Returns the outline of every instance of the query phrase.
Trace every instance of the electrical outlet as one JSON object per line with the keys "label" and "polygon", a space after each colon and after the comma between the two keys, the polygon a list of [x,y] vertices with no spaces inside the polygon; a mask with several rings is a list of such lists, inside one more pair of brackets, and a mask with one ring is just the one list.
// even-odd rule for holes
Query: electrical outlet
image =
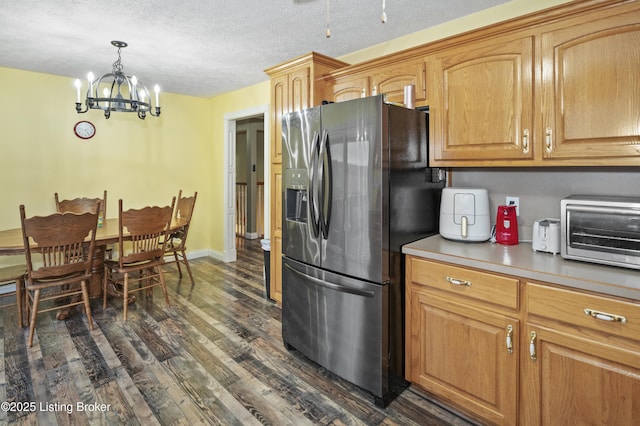
{"label": "electrical outlet", "polygon": [[519,197],[511,196],[506,196],[506,205],[515,205],[516,207],[516,215],[519,216]]}

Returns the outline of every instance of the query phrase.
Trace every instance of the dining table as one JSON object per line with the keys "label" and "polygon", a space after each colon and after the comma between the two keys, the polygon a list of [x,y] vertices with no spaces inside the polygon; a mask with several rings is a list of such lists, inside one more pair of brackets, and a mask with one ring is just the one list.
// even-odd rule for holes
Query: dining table
{"label": "dining table", "polygon": [[[118,218],[103,219],[101,226],[97,227],[96,232],[95,245],[92,268],[92,277],[89,286],[89,295],[90,299],[102,298],[102,284],[104,276],[104,263],[107,246],[119,242],[119,222]],[[12,229],[0,230],[0,256],[21,255],[25,253],[23,237],[21,228],[14,228]],[[174,232],[183,228],[188,223],[183,219],[173,217],[171,222],[169,232]],[[122,297],[122,293],[112,285],[106,287],[109,295],[115,297]],[[64,319],[69,315],[68,311],[57,314],[58,319]],[[128,231],[125,227],[122,232],[125,240],[128,236]],[[129,301],[132,304],[135,300],[135,295],[131,295]]]}

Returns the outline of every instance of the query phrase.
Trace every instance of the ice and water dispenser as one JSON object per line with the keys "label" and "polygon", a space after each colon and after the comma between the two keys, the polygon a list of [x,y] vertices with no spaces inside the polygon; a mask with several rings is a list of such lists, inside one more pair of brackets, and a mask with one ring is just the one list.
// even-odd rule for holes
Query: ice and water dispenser
{"label": "ice and water dispenser", "polygon": [[307,223],[307,214],[308,192],[307,184],[308,180],[307,169],[289,169],[286,171],[285,182],[286,187],[285,202],[285,216],[286,220],[297,222]]}

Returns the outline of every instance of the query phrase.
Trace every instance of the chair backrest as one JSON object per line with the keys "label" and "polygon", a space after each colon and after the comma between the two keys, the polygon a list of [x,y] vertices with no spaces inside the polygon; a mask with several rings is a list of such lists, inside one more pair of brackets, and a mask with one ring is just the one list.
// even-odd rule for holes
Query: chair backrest
{"label": "chair backrest", "polygon": [[100,200],[100,212],[99,216],[106,219],[107,192],[105,189],[102,199],[98,198],[86,198],[86,197],[64,200],[60,200],[57,191],[54,195],[57,211],[62,213],[67,212],[79,213],[90,212],[90,208],[94,208],[96,202]]}
{"label": "chair backrest", "polygon": [[197,192],[195,192],[193,196],[189,197],[182,197],[182,190],[180,190],[178,195],[176,207],[175,212],[175,218],[184,220],[187,224],[190,223],[194,208],[197,196]]}
{"label": "chair backrest", "polygon": [[[130,263],[161,259],[164,255],[167,236],[171,224],[173,209],[176,201],[174,196],[170,206],[160,207],[156,206],[139,209],[131,209],[123,211],[122,199],[119,200],[119,258],[120,266]],[[127,236],[125,240],[125,228]]]}
{"label": "chair backrest", "polygon": [[98,201],[92,208],[92,212],[76,213],[71,212],[63,213],[56,213],[46,216],[26,217],[24,204],[20,206],[20,214],[28,277],[34,279],[63,277],[67,275],[81,273],[89,276],[91,272],[95,242],[95,237],[100,206]]}
{"label": "chair backrest", "polygon": [[[186,245],[186,241],[195,204],[197,196],[197,192],[196,191],[192,197],[182,197],[182,190],[180,190],[178,196],[174,217],[176,221],[179,220],[184,221],[184,226],[171,234],[172,242],[172,248],[175,249],[180,250],[184,249]],[[180,240],[178,243],[176,239]]]}

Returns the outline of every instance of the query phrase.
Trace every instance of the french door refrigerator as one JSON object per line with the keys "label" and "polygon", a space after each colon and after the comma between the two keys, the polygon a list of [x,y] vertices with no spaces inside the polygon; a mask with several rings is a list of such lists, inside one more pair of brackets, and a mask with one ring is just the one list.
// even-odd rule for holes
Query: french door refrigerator
{"label": "french door refrigerator", "polygon": [[401,252],[402,245],[437,232],[441,183],[431,183],[431,173],[427,166],[427,135],[428,117],[426,113],[386,104],[381,95],[321,106],[284,115],[282,125],[283,149],[283,214],[282,333],[285,347],[294,349],[339,376],[372,393],[376,404],[385,407],[404,387],[404,261]]}

